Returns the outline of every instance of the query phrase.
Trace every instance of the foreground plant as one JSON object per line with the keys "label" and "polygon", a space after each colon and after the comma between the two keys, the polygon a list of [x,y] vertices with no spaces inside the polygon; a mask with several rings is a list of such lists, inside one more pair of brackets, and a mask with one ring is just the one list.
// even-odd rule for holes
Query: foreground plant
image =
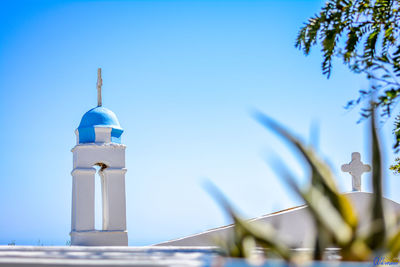
{"label": "foreground plant", "polygon": [[[257,113],[254,117],[264,126],[274,132],[297,149],[306,161],[310,171],[310,184],[304,188],[300,188],[288,169],[281,163],[277,164],[277,170],[283,179],[303,200],[308,207],[316,228],[316,237],[313,248],[312,259],[321,261],[327,248],[338,248],[342,261],[371,261],[375,255],[385,255],[390,258],[398,256],[400,251],[400,229],[396,221],[391,219],[394,217],[384,213],[382,198],[382,168],[380,144],[375,125],[375,116],[373,112],[370,127],[371,139],[372,171],[373,199],[371,203],[371,213],[368,231],[360,231],[357,214],[349,198],[339,192],[330,168],[312,149],[307,147],[284,128],[272,119],[261,113]],[[273,254],[287,261],[295,262],[297,256],[296,251],[286,244],[279,240],[276,230],[270,224],[249,222],[241,218],[218,190],[212,186],[213,194],[232,218],[235,224],[233,235],[227,240],[218,242],[226,255],[234,257],[251,257],[257,247],[263,248],[266,258]]]}

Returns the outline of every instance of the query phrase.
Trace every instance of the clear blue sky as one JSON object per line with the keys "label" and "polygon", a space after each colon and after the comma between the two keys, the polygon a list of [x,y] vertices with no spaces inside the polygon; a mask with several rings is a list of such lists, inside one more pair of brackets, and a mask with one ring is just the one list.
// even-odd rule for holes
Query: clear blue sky
{"label": "clear blue sky", "polygon": [[[96,105],[96,73],[98,66],[103,68],[103,105],[116,113],[125,131],[121,139],[127,146],[127,175],[126,180],[129,245],[145,245],[179,237],[228,223],[223,213],[201,186],[205,178],[213,181],[247,217],[254,217],[301,203],[281,182],[265,159],[279,154],[299,177],[299,182],[305,181],[301,165],[284,143],[257,123],[250,115],[252,109],[258,109],[282,122],[305,140],[310,141],[310,127],[314,121],[320,126],[319,150],[330,162],[338,177],[338,183],[343,191],[351,190],[351,176],[340,172],[340,165],[348,162],[352,151],[361,151],[364,161],[369,161],[366,143],[365,123],[357,124],[358,111],[345,111],[343,107],[348,100],[357,97],[357,91],[369,85],[364,79],[352,74],[337,61],[331,79],[327,80],[320,72],[321,55],[317,49],[307,58],[293,46],[296,34],[304,20],[319,10],[323,1],[291,1],[0,1],[0,114],[2,149],[0,156],[0,245],[15,240],[17,244],[36,244],[38,240],[47,245],[63,245],[69,238],[70,227],[72,148],[75,144],[74,132],[85,112]],[[386,165],[393,159],[391,134],[392,121],[379,126],[384,138]],[[400,178],[388,174],[385,181],[385,195],[399,202]],[[363,177],[364,190],[370,191],[368,176]]]}

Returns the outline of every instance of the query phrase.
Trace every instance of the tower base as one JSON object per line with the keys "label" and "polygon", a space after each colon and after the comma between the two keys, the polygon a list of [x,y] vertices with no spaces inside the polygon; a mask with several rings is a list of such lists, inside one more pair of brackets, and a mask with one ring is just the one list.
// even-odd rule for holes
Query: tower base
{"label": "tower base", "polygon": [[73,231],[70,233],[71,239],[71,245],[84,246],[128,246],[128,240],[127,231],[118,230],[110,231],[99,231],[96,230],[92,231]]}

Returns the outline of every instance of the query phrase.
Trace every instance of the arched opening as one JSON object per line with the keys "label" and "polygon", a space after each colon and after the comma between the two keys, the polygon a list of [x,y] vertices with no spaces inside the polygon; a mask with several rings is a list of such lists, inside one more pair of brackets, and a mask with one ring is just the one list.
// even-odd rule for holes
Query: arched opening
{"label": "arched opening", "polygon": [[97,163],[93,166],[96,170],[95,179],[95,229],[98,230],[103,230],[103,221],[104,213],[103,215],[104,207],[104,176],[102,172],[103,170],[107,168],[107,165],[103,163]]}

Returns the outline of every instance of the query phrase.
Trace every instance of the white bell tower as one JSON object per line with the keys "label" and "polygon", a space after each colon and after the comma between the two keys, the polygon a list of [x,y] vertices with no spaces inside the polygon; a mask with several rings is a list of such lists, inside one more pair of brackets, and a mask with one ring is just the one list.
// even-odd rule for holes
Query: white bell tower
{"label": "white bell tower", "polygon": [[[113,112],[103,107],[101,101],[101,69],[99,69],[97,86],[98,90],[98,106],[85,113],[78,128],[75,132],[77,137],[77,145],[72,149],[73,157],[73,169],[71,173],[73,178],[72,193],[71,245],[102,246],[128,246],[128,240],[126,222],[125,174],[125,145],[121,144],[121,137],[123,130],[120,125],[116,116]],[[95,165],[100,166],[99,175],[101,177],[102,197],[102,229],[95,229]]]}

